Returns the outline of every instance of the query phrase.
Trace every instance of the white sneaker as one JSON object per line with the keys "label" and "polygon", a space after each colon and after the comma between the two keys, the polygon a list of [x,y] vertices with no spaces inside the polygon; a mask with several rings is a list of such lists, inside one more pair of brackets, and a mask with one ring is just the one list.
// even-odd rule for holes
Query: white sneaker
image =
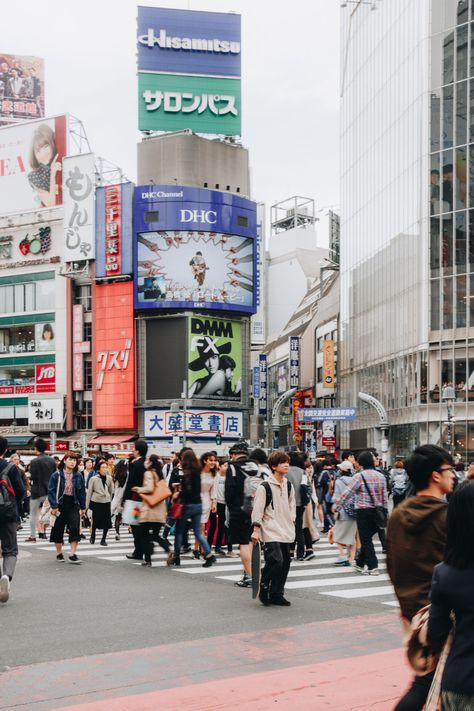
{"label": "white sneaker", "polygon": [[378,568],[374,568],[374,569],[364,571],[363,574],[368,575],[374,576],[378,576],[380,573],[380,572]]}
{"label": "white sneaker", "polygon": [[10,581],[8,575],[3,575],[0,579],[0,603],[5,603],[9,600],[10,586]]}

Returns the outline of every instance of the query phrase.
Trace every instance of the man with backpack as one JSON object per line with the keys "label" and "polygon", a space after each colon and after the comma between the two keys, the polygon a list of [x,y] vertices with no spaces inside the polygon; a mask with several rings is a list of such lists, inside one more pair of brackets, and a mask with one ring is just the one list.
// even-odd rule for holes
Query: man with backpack
{"label": "man with backpack", "polygon": [[243,440],[233,445],[229,451],[231,459],[226,475],[225,490],[225,499],[229,512],[229,534],[232,544],[239,545],[240,558],[244,569],[243,578],[234,584],[239,587],[248,588],[252,587],[251,568],[251,555],[252,551],[251,538],[252,523],[251,518],[255,493],[262,480],[257,463],[249,459],[248,444]]}
{"label": "man with backpack", "polygon": [[9,600],[10,585],[14,572],[18,555],[17,534],[17,521],[19,506],[25,494],[25,490],[20,473],[16,466],[4,459],[8,446],[7,438],[0,437],[0,543],[2,551],[3,561],[0,580],[0,602],[5,603]]}
{"label": "man with backpack", "polygon": [[257,544],[261,539],[265,544],[264,553],[265,565],[263,570],[259,594],[259,598],[263,605],[289,606],[291,604],[284,596],[284,589],[291,562],[290,547],[294,540],[295,531],[296,503],[295,492],[292,485],[286,478],[290,460],[287,454],[281,451],[276,451],[269,456],[268,463],[272,470],[272,474],[267,481],[263,483],[257,488],[252,515],[252,523],[253,529],[251,537],[252,543]]}

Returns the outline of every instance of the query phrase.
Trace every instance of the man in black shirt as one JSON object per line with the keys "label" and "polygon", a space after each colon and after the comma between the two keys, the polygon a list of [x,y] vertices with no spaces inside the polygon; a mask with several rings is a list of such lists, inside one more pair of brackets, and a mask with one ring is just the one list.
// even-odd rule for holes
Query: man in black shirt
{"label": "man in black shirt", "polygon": [[[52,474],[56,469],[56,464],[53,458],[45,454],[46,448],[46,442],[41,438],[36,438],[35,443],[35,452],[37,456],[31,461],[30,466],[31,489],[30,512],[30,536],[24,541],[27,543],[36,543],[36,530],[38,513],[42,506],[47,496],[49,480]],[[46,538],[46,533],[40,533],[39,538]]]}
{"label": "man in black shirt", "polygon": [[[135,443],[135,447],[129,465],[129,474],[123,497],[123,503],[127,500],[132,500],[136,501],[141,500],[138,494],[132,491],[133,487],[142,487],[144,478],[145,468],[145,459],[148,449],[147,443],[143,440],[138,439]],[[134,542],[134,550],[132,554],[127,554],[126,558],[134,560],[142,560],[144,553],[143,545],[139,525],[131,525]]]}
{"label": "man in black shirt", "polygon": [[0,508],[0,547],[2,551],[3,562],[0,580],[0,602],[5,603],[9,600],[10,585],[14,572],[18,555],[17,534],[17,525],[18,507],[24,496],[25,490],[18,468],[3,458],[8,447],[8,442],[6,438],[0,436],[0,480],[3,480],[2,491],[5,497],[14,496],[16,500],[16,509],[13,505],[13,511],[9,511],[9,503],[7,499]]}
{"label": "man in black shirt", "polygon": [[258,466],[255,462],[249,459],[248,452],[248,444],[244,441],[240,441],[231,447],[229,451],[231,459],[226,475],[225,490],[225,496],[226,504],[229,510],[229,536],[233,544],[239,545],[239,552],[244,571],[242,579],[235,583],[236,587],[252,587],[251,570],[252,545],[250,540],[252,531],[251,516],[242,509],[244,498],[244,482],[247,477],[260,476]]}

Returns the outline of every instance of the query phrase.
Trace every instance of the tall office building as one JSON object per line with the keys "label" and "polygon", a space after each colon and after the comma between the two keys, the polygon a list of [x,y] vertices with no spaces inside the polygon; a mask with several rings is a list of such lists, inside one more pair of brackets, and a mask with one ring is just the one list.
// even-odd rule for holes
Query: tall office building
{"label": "tall office building", "polygon": [[359,405],[359,418],[346,429],[342,444],[354,447],[379,446],[382,435],[377,429],[380,413],[358,400],[359,391],[375,397],[386,410],[390,427],[390,455],[405,455],[419,442],[441,443],[467,459],[474,457],[474,301],[472,297],[474,278],[474,146],[471,142],[474,119],[474,3],[469,0],[378,0],[374,3],[347,3],[342,11],[341,216],[341,335],[340,386],[344,405]]}

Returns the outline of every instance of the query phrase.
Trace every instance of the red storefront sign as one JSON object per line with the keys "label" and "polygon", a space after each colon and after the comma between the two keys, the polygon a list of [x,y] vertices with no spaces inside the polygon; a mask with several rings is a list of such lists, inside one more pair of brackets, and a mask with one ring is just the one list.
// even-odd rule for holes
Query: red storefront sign
{"label": "red storefront sign", "polygon": [[133,281],[96,285],[95,290],[95,306],[93,318],[94,330],[94,357],[95,389],[94,398],[95,428],[103,430],[129,430],[135,427],[135,378]]}
{"label": "red storefront sign", "polygon": [[36,392],[40,393],[55,392],[56,386],[55,375],[56,373],[54,364],[40,364],[35,366],[36,386]]}
{"label": "red storefront sign", "polygon": [[121,273],[121,185],[106,186],[105,195],[105,270],[107,276],[112,276]]}

